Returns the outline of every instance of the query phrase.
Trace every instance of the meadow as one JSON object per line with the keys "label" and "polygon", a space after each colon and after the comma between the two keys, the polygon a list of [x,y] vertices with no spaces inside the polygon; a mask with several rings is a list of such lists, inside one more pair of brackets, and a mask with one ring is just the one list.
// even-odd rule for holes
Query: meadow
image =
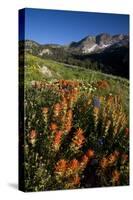
{"label": "meadow", "polygon": [[129,184],[129,100],[129,81],[120,77],[109,75],[80,67],[57,62],[52,60],[42,59],[26,53],[25,58],[25,90],[24,109],[25,113],[24,122],[25,128],[23,149],[24,153],[24,179],[25,191],[38,191],[62,189],[88,188],[91,187],[116,186]]}

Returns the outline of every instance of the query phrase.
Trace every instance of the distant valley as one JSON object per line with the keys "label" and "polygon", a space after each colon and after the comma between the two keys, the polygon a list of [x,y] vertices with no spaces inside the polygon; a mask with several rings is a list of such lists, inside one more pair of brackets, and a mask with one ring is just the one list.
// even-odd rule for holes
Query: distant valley
{"label": "distant valley", "polygon": [[71,43],[67,45],[51,44],[40,44],[34,41],[30,40],[20,41],[20,50],[41,58],[50,59],[60,62],[64,63],[83,67],[89,69],[99,71],[105,73],[123,77],[128,79],[129,77],[129,36],[127,35],[121,34],[115,35],[111,35],[107,33],[102,33],[96,36],[88,36],[84,38],[77,42],[71,42]]}

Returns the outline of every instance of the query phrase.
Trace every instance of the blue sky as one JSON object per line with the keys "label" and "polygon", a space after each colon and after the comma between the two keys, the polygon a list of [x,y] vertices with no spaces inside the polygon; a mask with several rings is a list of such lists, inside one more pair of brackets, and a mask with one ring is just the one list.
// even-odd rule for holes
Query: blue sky
{"label": "blue sky", "polygon": [[129,32],[129,15],[111,14],[92,13],[86,12],[63,11],[53,10],[33,9],[29,9],[27,8],[25,12],[25,17],[26,21],[25,26],[25,39],[29,39],[33,40],[42,44],[50,43],[63,44],[67,44],[73,41],[77,41],[87,36],[88,35],[96,35],[104,32],[112,34],[117,34],[121,33],[128,34]]}

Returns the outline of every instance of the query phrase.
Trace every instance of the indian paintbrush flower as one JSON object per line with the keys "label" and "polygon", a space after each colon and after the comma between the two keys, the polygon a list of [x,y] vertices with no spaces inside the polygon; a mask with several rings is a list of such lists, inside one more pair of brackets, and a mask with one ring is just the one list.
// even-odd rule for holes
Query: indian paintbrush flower
{"label": "indian paintbrush flower", "polygon": [[29,141],[33,146],[35,144],[37,136],[37,133],[35,129],[32,129],[29,134]]}
{"label": "indian paintbrush flower", "polygon": [[53,146],[54,150],[59,150],[60,145],[61,141],[61,140],[63,133],[62,131],[56,131],[53,143]]}
{"label": "indian paintbrush flower", "polygon": [[95,156],[93,155],[95,154],[93,149],[88,149],[86,153],[86,155],[87,155],[89,159]]}
{"label": "indian paintbrush flower", "polygon": [[49,129],[50,127],[50,130],[54,132],[55,131],[59,128],[58,127],[56,123],[51,123]]}
{"label": "indian paintbrush flower", "polygon": [[53,113],[54,111],[54,115],[55,117],[59,116],[60,110],[61,112],[61,105],[58,103],[57,102],[54,106]]}
{"label": "indian paintbrush flower", "polygon": [[72,138],[71,149],[73,149],[75,151],[79,150],[81,148],[85,141],[85,138],[83,134],[83,130],[80,128],[79,127],[75,133],[75,135],[73,139]]}
{"label": "indian paintbrush flower", "polygon": [[67,167],[67,161],[64,159],[62,159],[58,161],[55,167],[55,173],[62,176],[65,172]]}
{"label": "indian paintbrush flower", "polygon": [[112,173],[112,183],[114,184],[118,184],[120,179],[120,173],[116,168]]}

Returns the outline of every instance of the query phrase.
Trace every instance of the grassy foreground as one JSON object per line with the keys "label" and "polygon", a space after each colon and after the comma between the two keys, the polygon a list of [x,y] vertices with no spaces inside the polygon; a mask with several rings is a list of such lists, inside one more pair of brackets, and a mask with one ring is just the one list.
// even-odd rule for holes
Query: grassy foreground
{"label": "grassy foreground", "polygon": [[25,126],[24,145],[21,146],[25,156],[24,162],[25,176],[25,191],[37,191],[61,189],[68,189],[92,187],[129,185],[129,142],[128,95],[129,81],[124,79],[82,68],[76,66],[72,66],[50,60],[41,59],[37,57],[27,54],[25,60],[25,81],[26,85],[25,90]]}

